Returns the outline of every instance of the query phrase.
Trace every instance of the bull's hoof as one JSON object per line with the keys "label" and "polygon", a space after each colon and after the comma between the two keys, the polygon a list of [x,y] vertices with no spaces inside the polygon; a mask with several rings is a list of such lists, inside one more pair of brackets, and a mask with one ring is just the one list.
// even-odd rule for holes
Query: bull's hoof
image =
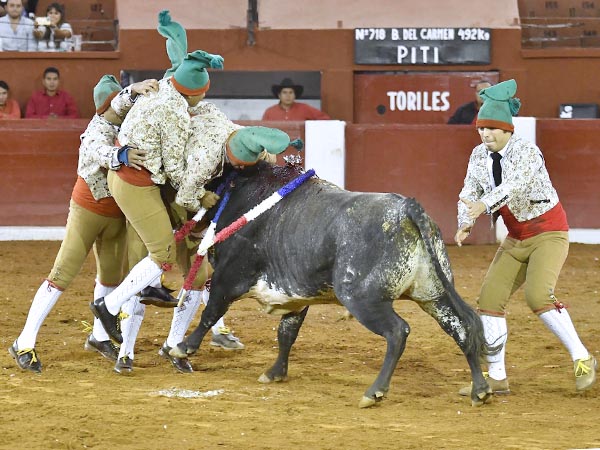
{"label": "bull's hoof", "polygon": [[263,373],[258,379],[258,382],[265,384],[271,383],[273,380],[270,379],[267,375]]}
{"label": "bull's hoof", "polygon": [[362,409],[363,408],[367,408],[375,405],[376,403],[375,399],[374,399],[370,397],[363,396],[359,402],[358,407]]}
{"label": "bull's hoof", "polygon": [[351,320],[355,317],[347,310],[346,310],[343,315],[339,318],[338,317],[338,321],[346,321]]}
{"label": "bull's hoof", "polygon": [[274,382],[283,382],[287,380],[287,377],[278,376],[272,377],[268,376],[265,372],[258,378],[258,382],[265,384],[266,384]]}
{"label": "bull's hoof", "polygon": [[170,356],[178,358],[187,358],[188,355],[187,350],[187,346],[183,345],[181,343],[171,348],[169,352],[168,352]]}
{"label": "bull's hoof", "polygon": [[488,391],[484,391],[480,392],[474,397],[472,397],[471,402],[473,407],[480,407],[484,405],[486,403],[492,398],[492,394],[491,389]]}
{"label": "bull's hoof", "polygon": [[383,399],[385,394],[381,391],[377,391],[373,397],[363,396],[359,402],[359,403],[358,407],[362,409],[363,408],[367,408],[373,406],[377,403],[381,401]]}

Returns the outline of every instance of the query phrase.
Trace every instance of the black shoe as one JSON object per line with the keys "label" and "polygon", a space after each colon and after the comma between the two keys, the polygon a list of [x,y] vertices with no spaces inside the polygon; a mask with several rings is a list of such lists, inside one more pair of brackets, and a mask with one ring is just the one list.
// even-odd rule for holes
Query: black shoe
{"label": "black shoe", "polygon": [[192,373],[193,369],[191,364],[187,358],[180,358],[172,356],[169,353],[171,349],[165,342],[159,351],[158,354],[164,358],[171,362],[171,363],[179,372],[184,373]]}
{"label": "black shoe", "polygon": [[169,308],[176,307],[179,301],[169,293],[174,292],[162,286],[158,288],[149,286],[142,290],[139,294],[140,298],[140,303],[147,305],[153,305],[159,307]]}
{"label": "black shoe", "polygon": [[132,372],[133,368],[133,360],[127,356],[121,358],[119,358],[116,363],[114,367],[114,371],[117,373],[124,375],[128,375]]}
{"label": "black shoe", "polygon": [[96,340],[91,333],[87,338],[84,345],[84,349],[88,351],[95,351],[99,352],[102,356],[110,360],[116,361],[118,356],[118,349],[111,340],[101,341]]}
{"label": "black shoe", "polygon": [[112,315],[108,310],[105,304],[103,296],[100,298],[95,300],[90,304],[90,308],[96,318],[100,320],[105,330],[109,335],[114,340],[119,343],[123,342],[122,336],[119,330],[118,323],[118,315]]}
{"label": "black shoe", "polygon": [[29,371],[36,373],[41,373],[42,369],[41,363],[37,356],[35,349],[31,349],[17,350],[16,341],[13,344],[8,350],[11,355],[15,360],[17,364],[21,369]]}

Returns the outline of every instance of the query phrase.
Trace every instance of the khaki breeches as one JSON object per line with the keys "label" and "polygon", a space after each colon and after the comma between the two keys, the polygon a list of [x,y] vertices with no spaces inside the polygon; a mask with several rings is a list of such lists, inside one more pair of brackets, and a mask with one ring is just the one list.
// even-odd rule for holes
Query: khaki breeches
{"label": "khaki breeches", "polygon": [[[195,258],[196,252],[200,241],[189,237],[176,245],[176,262],[185,278]],[[128,223],[127,228],[128,272],[141,260],[149,254],[146,247],[134,228]],[[173,202],[169,206],[172,222],[171,226],[177,230],[181,225],[187,221],[187,211],[182,207]],[[192,286],[193,290],[199,290],[206,282],[212,271],[208,262],[208,258],[205,257],[198,271]],[[165,273],[163,283],[166,287],[174,289],[179,287],[181,283]]]}
{"label": "khaki breeches", "polygon": [[49,275],[48,280],[59,288],[65,290],[80,271],[88,254],[93,246],[96,259],[97,280],[105,286],[116,286],[123,280],[123,263],[126,246],[126,236],[125,217],[118,218],[106,217],[92,212],[78,205],[71,199],[66,228],[66,234]]}
{"label": "khaki breeches", "polygon": [[161,267],[166,268],[175,262],[175,242],[169,217],[165,206],[162,200],[159,187],[155,185],[151,186],[136,186],[123,181],[114,171],[109,171],[108,176],[109,189],[115,200],[125,215],[128,221],[138,234],[147,250],[151,259]]}
{"label": "khaki breeches", "polygon": [[568,254],[569,244],[567,232],[546,232],[522,241],[507,237],[500,246],[485,277],[478,302],[478,307],[481,314],[497,316],[504,316],[509,297],[525,282],[525,297],[528,305],[534,313],[540,314],[554,308],[554,291],[560,272]]}
{"label": "khaki breeches", "polygon": [[127,226],[127,262],[126,269],[127,273],[131,271],[135,265],[148,255],[148,252],[143,242],[135,230],[128,221]]}
{"label": "khaki breeches", "polygon": [[[186,239],[177,245],[177,263],[186,277],[196,257],[196,252],[200,243],[199,241],[192,247],[190,247]],[[197,290],[201,289],[212,274],[212,268],[208,261],[208,256],[205,256],[203,260],[192,284],[192,289]]]}
{"label": "khaki breeches", "polygon": [[[177,263],[184,275],[186,277],[196,258],[196,253],[201,239],[189,235],[184,240],[177,244]],[[212,269],[208,261],[208,256],[205,256],[192,284],[192,289],[197,290],[202,288],[212,273]],[[187,211],[182,207],[174,202],[171,202],[169,205],[174,228],[179,229],[187,220]]]}

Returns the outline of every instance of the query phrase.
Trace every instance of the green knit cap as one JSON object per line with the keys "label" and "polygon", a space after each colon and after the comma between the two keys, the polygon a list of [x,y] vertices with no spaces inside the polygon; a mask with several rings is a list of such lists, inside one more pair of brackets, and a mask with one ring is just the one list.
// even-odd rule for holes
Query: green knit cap
{"label": "green knit cap", "polygon": [[479,94],[484,101],[479,111],[476,123],[476,128],[495,128],[513,132],[514,128],[512,117],[517,115],[521,105],[520,99],[514,97],[517,89],[517,85],[515,80],[511,79],[481,90]]}
{"label": "green knit cap", "polygon": [[106,74],[107,75],[103,75],[93,90],[93,96],[97,114],[101,114],[109,108],[110,102],[122,89],[122,87],[114,76]]}
{"label": "green knit cap", "polygon": [[223,58],[219,55],[214,55],[201,50],[197,50],[187,54],[180,65],[178,66],[173,75],[174,85],[179,92],[186,95],[198,95],[207,91],[210,84],[209,75],[206,68],[214,68],[223,69]]}
{"label": "green knit cap", "polygon": [[164,78],[172,76],[187,54],[188,45],[186,31],[179,23],[173,21],[168,10],[164,10],[159,13],[157,30],[163,37],[167,38],[166,43],[166,47],[167,53],[172,65],[172,67],[166,71]]}
{"label": "green knit cap", "polygon": [[259,157],[260,153],[264,150],[271,154],[278,154],[284,151],[291,145],[297,148],[302,148],[302,141],[298,140],[290,141],[289,136],[284,132],[278,129],[259,126],[251,126],[240,129],[231,135],[228,142],[227,149],[227,155],[232,164],[237,165],[251,165],[256,163]]}

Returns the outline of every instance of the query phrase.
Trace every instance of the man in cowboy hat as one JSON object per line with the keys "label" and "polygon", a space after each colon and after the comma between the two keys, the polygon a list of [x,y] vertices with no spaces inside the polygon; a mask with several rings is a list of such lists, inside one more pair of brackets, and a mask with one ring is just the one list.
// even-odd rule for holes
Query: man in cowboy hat
{"label": "man in cowboy hat", "polygon": [[279,99],[279,103],[267,109],[263,115],[262,120],[269,121],[293,121],[316,120],[329,120],[330,118],[327,114],[307,104],[295,102],[296,98],[300,98],[303,92],[303,85],[297,85],[289,78],[284,78],[280,84],[272,86],[272,91],[275,97]]}

